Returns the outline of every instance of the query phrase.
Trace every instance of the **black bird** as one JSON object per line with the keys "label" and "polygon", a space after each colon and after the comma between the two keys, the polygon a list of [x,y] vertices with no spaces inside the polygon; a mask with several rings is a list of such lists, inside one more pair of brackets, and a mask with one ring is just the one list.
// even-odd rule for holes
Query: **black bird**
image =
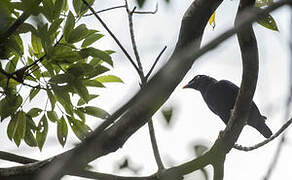
{"label": "black bird", "polygon": [[[224,80],[217,81],[217,80],[211,77],[204,75],[197,75],[183,88],[192,88],[200,91],[203,98],[210,110],[221,118],[225,124],[227,124],[231,114],[231,110],[232,110],[236,100],[237,95],[239,91],[239,87],[238,87],[230,81]],[[266,117],[261,115],[260,111],[256,105],[253,100],[251,107],[248,120],[247,119],[247,124],[253,127],[259,131],[265,138],[268,138],[273,134],[269,128],[265,123]]]}

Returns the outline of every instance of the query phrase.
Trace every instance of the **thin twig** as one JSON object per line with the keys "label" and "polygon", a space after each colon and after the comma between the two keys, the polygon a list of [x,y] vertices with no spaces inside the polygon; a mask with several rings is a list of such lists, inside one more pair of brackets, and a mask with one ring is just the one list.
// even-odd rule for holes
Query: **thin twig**
{"label": "thin twig", "polygon": [[86,0],[82,0],[82,1],[89,9],[94,15],[106,30],[114,40],[116,43],[120,48],[126,56],[130,62],[139,74],[139,69],[131,57],[121,43],[113,33],[108,27],[105,23],[94,10]]}
{"label": "thin twig", "polygon": [[136,43],[134,30],[133,23],[132,12],[136,10],[135,9],[134,7],[133,11],[130,11],[129,8],[127,0],[125,0],[125,5],[128,16],[129,26],[131,42],[135,57],[138,65],[139,71],[140,72],[138,72],[142,82],[142,84],[145,80],[144,75],[143,68],[138,51]]}
{"label": "thin twig", "polygon": [[292,123],[292,118],[288,120],[274,135],[267,139],[259,143],[249,147],[245,147],[241,145],[235,144],[234,147],[235,149],[243,151],[251,151],[259,148],[263,146],[276,138],[284,132],[284,130],[288,128]]}
{"label": "thin twig", "polygon": [[157,2],[154,10],[155,11],[133,11],[134,14],[156,14],[158,10],[158,4]]}
{"label": "thin twig", "polygon": [[155,60],[155,61],[147,74],[145,78],[148,79],[155,67],[161,56],[164,52],[166,50],[167,46],[165,46],[159,54]]}
{"label": "thin twig", "polygon": [[154,128],[153,121],[151,118],[148,122],[148,127],[150,135],[152,147],[155,158],[158,168],[159,171],[163,170],[164,169],[165,169],[162,161],[160,155],[156,139],[155,132]]}
{"label": "thin twig", "polygon": [[[105,12],[111,10],[118,9],[119,8],[123,8],[126,6],[124,5],[119,5],[121,6],[117,6],[108,8],[98,11],[94,12],[98,14],[99,13]],[[84,15],[81,17],[86,17],[94,15],[94,13],[89,13]]]}

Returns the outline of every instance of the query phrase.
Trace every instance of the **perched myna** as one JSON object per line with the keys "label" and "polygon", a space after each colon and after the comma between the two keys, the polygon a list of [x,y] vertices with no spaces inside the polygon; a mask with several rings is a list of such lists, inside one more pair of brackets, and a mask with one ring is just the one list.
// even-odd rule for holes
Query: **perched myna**
{"label": "perched myna", "polygon": [[[231,110],[233,109],[239,89],[236,85],[229,81],[225,80],[218,81],[211,77],[204,75],[197,75],[183,88],[192,88],[200,91],[203,98],[210,110],[221,118],[225,124],[227,124],[231,114]],[[265,123],[266,117],[262,116],[258,108],[254,102],[252,102],[248,120],[247,119],[247,124],[253,127],[259,131],[265,138],[269,138],[272,134],[271,130],[269,128]]]}

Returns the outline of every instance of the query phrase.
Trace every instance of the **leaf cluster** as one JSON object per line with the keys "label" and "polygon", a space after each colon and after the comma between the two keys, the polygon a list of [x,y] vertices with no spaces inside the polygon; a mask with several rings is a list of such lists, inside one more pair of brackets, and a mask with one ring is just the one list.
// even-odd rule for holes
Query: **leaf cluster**
{"label": "leaf cluster", "polygon": [[[77,23],[88,10],[81,0],[73,0],[74,13],[68,10],[68,0],[44,0],[41,2],[37,0],[24,0],[15,2],[10,0],[4,0],[0,2],[0,60],[1,64],[0,69],[0,89],[2,94],[0,97],[0,116],[1,122],[5,120],[9,121],[7,132],[8,138],[13,141],[18,147],[23,140],[28,145],[32,147],[37,147],[41,150],[46,140],[50,123],[57,123],[57,137],[61,145],[65,145],[68,133],[68,127],[70,127],[77,137],[81,140],[85,138],[91,130],[86,123],[86,115],[90,115],[101,119],[105,119],[109,117],[109,113],[101,108],[87,105],[91,101],[100,95],[90,93],[88,88],[105,88],[103,83],[114,82],[123,82],[120,78],[114,75],[104,74],[109,71],[113,66],[113,61],[111,55],[114,51],[97,49],[93,45],[104,36],[99,31],[87,28],[85,24]],[[4,38],[3,34],[17,22],[26,16],[31,17],[32,21],[19,21],[22,23],[14,29],[12,35]],[[22,107],[37,98],[47,98],[43,106],[41,102],[37,107],[32,107],[26,111]],[[26,97],[22,90],[21,86],[25,86],[29,88],[29,95]],[[23,53],[26,45],[28,48],[28,53]],[[95,0],[90,0],[88,4],[93,4]],[[77,103],[72,100],[78,98]],[[30,39],[28,43],[25,38]]]}

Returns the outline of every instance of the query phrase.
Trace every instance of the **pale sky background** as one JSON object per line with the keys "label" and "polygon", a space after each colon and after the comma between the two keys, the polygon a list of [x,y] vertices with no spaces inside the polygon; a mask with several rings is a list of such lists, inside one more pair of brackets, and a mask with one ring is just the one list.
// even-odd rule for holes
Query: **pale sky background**
{"label": "pale sky background", "polygon": [[[156,128],[157,138],[163,161],[167,167],[185,162],[194,158],[193,145],[197,143],[202,143],[211,147],[220,132],[225,126],[221,120],[209,110],[198,91],[181,88],[197,74],[206,74],[218,79],[227,79],[239,85],[241,78],[241,66],[240,53],[236,38],[232,37],[214,50],[201,57],[189,71],[183,81],[176,89],[163,107],[173,106],[173,120],[169,128],[167,127],[159,110],[154,116],[154,124]],[[254,25],[260,53],[260,68],[258,84],[254,99],[263,115],[268,116],[267,123],[274,133],[281,127],[283,121],[287,91],[289,51],[289,8],[283,8],[271,14],[278,23],[279,32],[274,32],[258,25]],[[169,6],[165,5],[164,1],[159,0],[159,11],[154,15],[138,15],[134,16],[135,31],[138,45],[145,71],[147,72],[157,55],[166,44],[168,47],[156,69],[157,70],[166,62],[174,47],[177,39],[181,19],[186,9],[192,1],[188,0],[172,0]],[[95,89],[91,91],[101,96],[92,101],[90,105],[96,105],[109,111],[113,112],[135,93],[139,88],[137,75],[133,68],[106,32],[94,17],[89,17],[79,22],[84,23],[90,28],[99,30],[106,36],[95,45],[101,49],[111,49],[117,51],[113,56],[115,67],[111,73],[123,78],[124,84],[108,84],[106,89]],[[156,165],[153,155],[147,126],[144,126],[126,142],[123,148],[91,163],[98,172],[111,173],[122,175],[132,175],[128,170],[117,171],[117,163],[121,163],[124,157],[129,157],[133,165],[142,168],[138,175],[149,175],[156,172]],[[233,150],[228,154],[225,163],[225,180],[263,179],[270,164],[277,146],[279,138],[259,149],[247,153]],[[41,160],[72,148],[78,140],[70,129],[65,149],[58,143],[56,133],[56,126],[51,123],[49,135],[42,152],[35,148],[31,148],[22,143],[18,149],[15,144],[9,141],[6,132],[7,120],[0,124],[1,150]],[[239,0],[228,0],[223,2],[216,12],[216,27],[213,31],[212,26],[207,26],[203,39],[203,45],[232,26]],[[117,9],[100,15],[132,55],[126,14],[124,9]],[[282,153],[271,179],[292,179],[291,167],[292,151],[291,133],[287,131],[287,142],[284,146]],[[255,130],[249,127],[245,127],[237,143],[247,146],[260,142],[265,139]],[[123,4],[124,0],[100,0],[95,3],[94,8],[98,10]],[[86,122],[93,128],[103,121],[89,116]],[[39,96],[32,101],[32,106],[39,106],[47,100]],[[195,179],[202,178],[201,172],[197,171],[185,177],[187,179]],[[155,1],[148,1],[143,10],[153,10],[155,6]],[[0,167],[17,164],[0,161]],[[83,179],[66,176],[64,180]],[[209,177],[212,178],[212,168],[208,166]],[[129,5],[133,6],[132,0]]]}

